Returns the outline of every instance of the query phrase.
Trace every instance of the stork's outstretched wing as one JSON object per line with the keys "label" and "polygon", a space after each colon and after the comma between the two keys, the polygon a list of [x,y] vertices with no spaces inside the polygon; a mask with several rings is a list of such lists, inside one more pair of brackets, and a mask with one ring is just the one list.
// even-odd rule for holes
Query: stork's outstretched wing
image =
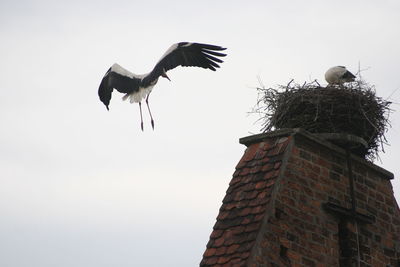
{"label": "stork's outstretched wing", "polygon": [[113,89],[115,89],[119,92],[129,94],[138,91],[140,85],[141,79],[136,75],[123,68],[119,64],[114,64],[106,73],[101,82],[98,92],[100,99],[104,104],[109,111],[109,105],[111,98]]}
{"label": "stork's outstretched wing", "polygon": [[199,67],[209,69],[214,71],[220,66],[216,63],[220,63],[224,62],[218,57],[223,57],[227,55],[216,51],[222,51],[226,49],[222,47],[213,45],[196,43],[182,42],[173,45],[170,47],[158,62],[152,71],[143,79],[142,83],[143,87],[148,85],[155,80],[165,72],[174,68],[178,66],[182,66],[189,67],[187,66]]}

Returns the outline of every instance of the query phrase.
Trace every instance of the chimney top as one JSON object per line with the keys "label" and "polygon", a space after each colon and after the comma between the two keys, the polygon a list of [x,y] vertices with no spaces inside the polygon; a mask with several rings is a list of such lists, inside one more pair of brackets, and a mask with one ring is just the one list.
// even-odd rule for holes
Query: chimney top
{"label": "chimney top", "polygon": [[[392,173],[344,150],[319,136],[298,128],[275,131],[241,138],[239,142],[247,146],[245,153],[237,165],[224,198],[200,266],[264,266],[303,265],[312,266],[321,263],[327,266],[336,266],[355,261],[354,250],[358,249],[359,257],[372,266],[384,266],[396,263],[400,255],[399,248],[395,245],[399,243],[400,216],[390,181],[393,177]],[[358,247],[354,246],[355,242],[361,242]]]}

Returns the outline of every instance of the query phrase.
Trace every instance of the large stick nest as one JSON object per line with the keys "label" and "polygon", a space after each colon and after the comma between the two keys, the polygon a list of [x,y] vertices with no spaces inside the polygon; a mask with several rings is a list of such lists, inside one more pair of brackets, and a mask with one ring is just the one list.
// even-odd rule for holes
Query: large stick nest
{"label": "large stick nest", "polygon": [[[262,128],[262,132],[266,132],[274,129],[291,128],[302,128],[312,133],[332,133],[349,134],[360,137],[366,141],[367,147],[358,148],[356,154],[363,156],[372,161],[378,156],[378,151],[383,151],[383,146],[386,142],[385,134],[390,126],[389,119],[390,108],[389,107],[391,103],[381,98],[376,96],[374,87],[359,79],[358,81],[341,85],[329,85],[325,87],[321,86],[318,82],[305,83],[301,85],[290,82],[285,86],[280,85],[278,88],[257,88],[259,93],[257,105],[254,111],[261,114]],[[348,144],[338,144],[344,146],[348,147]]]}

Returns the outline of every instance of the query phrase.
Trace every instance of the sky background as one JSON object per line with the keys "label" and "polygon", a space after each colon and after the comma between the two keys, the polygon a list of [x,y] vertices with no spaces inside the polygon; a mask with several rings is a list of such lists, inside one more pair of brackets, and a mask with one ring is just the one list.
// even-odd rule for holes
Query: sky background
{"label": "sky background", "polygon": [[[377,95],[395,102],[391,107],[398,111],[400,99],[400,2],[396,0],[324,1],[176,1],[4,1],[0,2],[0,256],[0,267],[33,267],[158,266],[185,267],[199,264],[235,166],[246,148],[238,143],[238,138],[259,132],[261,125],[255,123],[257,116],[247,114],[256,103],[258,78],[268,87],[287,83],[292,79],[299,83],[316,79],[324,84],[324,73],[331,66],[344,65],[355,74],[360,63],[365,80],[376,86]],[[141,131],[138,105],[123,102],[120,94],[113,94],[109,113],[98,99],[97,90],[104,73],[115,62],[137,74],[148,72],[171,44],[182,41],[203,42],[227,47],[228,56],[217,72],[196,68],[177,68],[167,73],[173,82],[161,78],[151,94],[150,103],[155,121],[155,131],[151,130],[149,116],[144,108],[145,132]],[[400,118],[397,111],[391,114],[392,127],[386,135],[389,143],[377,164],[394,173],[393,185],[396,197],[400,200],[400,183],[397,176],[400,172]]]}

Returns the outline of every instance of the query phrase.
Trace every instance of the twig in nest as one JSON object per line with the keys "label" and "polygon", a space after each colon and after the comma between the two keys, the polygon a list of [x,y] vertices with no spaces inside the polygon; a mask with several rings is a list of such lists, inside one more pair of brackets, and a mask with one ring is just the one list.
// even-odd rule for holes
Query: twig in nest
{"label": "twig in nest", "polygon": [[390,125],[389,121],[390,105],[392,103],[376,96],[374,88],[361,79],[347,85],[322,87],[316,80],[301,85],[293,83],[293,79],[285,86],[278,86],[278,88],[257,88],[258,92],[257,105],[253,108],[253,112],[262,116],[258,121],[262,122],[262,132],[283,128],[302,128],[312,133],[345,133],[355,135],[360,137],[367,141],[369,148],[359,153],[366,155],[368,159],[372,160],[378,157],[378,151],[383,151],[383,145],[387,143],[384,135]]}

